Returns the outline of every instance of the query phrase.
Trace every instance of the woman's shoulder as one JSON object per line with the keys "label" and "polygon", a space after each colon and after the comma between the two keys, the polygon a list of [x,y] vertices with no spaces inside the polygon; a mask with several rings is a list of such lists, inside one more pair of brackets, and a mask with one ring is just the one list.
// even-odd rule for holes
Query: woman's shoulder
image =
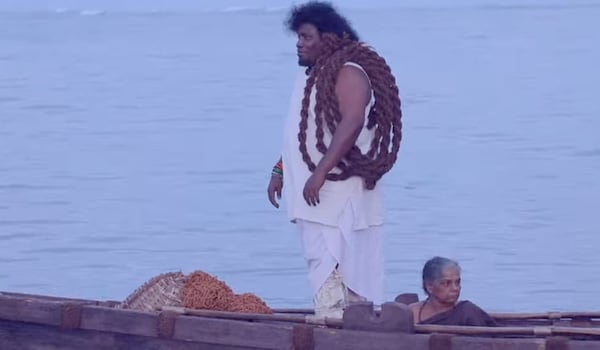
{"label": "woman's shoulder", "polygon": [[417,301],[419,302],[415,302],[408,305],[411,310],[415,310],[416,309],[418,310],[424,303],[424,301]]}
{"label": "woman's shoulder", "polygon": [[424,301],[420,301],[418,302],[412,303],[408,305],[408,306],[412,312],[413,316],[414,322],[417,323],[420,321],[419,318],[419,314],[422,307],[424,303]]}

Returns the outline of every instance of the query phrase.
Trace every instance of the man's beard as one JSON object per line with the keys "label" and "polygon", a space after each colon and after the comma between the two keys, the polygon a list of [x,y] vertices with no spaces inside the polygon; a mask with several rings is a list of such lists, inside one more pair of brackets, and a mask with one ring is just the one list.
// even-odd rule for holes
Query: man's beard
{"label": "man's beard", "polygon": [[301,58],[299,58],[298,61],[298,65],[302,67],[309,67],[315,64],[314,63],[314,62],[310,60]]}

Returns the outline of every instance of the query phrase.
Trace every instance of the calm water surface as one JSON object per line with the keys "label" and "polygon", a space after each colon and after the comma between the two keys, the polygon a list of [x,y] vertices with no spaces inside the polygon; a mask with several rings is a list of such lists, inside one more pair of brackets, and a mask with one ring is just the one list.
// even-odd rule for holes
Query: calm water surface
{"label": "calm water surface", "polygon": [[[270,170],[280,151],[282,129],[295,69],[294,38],[283,31],[284,12],[273,10],[230,11],[224,12],[3,12],[0,18],[0,290],[120,300],[152,276],[168,271],[201,269],[216,275],[239,292],[255,292],[273,306],[309,306],[310,298],[298,236],[282,210],[271,209],[265,195]],[[397,293],[419,291],[421,265],[434,254],[457,258],[463,266],[463,296],[493,311],[599,309],[600,181],[600,108],[597,100],[600,54],[600,6],[498,6],[348,11],[361,36],[384,55],[394,70],[401,90],[404,115],[404,138],[398,164],[384,179],[388,217],[386,244],[386,297],[391,300]]]}

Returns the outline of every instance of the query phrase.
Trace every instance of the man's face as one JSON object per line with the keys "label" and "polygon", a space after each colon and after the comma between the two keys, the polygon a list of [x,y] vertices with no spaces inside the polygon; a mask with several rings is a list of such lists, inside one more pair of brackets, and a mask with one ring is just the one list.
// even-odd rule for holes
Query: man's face
{"label": "man's face", "polygon": [[319,55],[321,43],[321,36],[317,28],[311,24],[307,23],[300,26],[297,31],[297,35],[298,39],[297,43],[298,65],[307,67],[314,65]]}

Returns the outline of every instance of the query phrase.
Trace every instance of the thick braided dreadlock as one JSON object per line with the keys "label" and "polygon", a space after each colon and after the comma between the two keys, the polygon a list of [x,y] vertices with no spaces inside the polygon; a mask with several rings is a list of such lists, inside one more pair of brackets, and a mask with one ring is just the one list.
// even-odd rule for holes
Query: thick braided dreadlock
{"label": "thick braided dreadlock", "polygon": [[306,143],[306,133],[308,122],[310,96],[313,86],[317,88],[315,111],[317,150],[323,154],[327,153],[327,147],[324,143],[324,123],[333,136],[342,117],[340,113],[335,88],[338,72],[347,61],[359,64],[370,78],[376,100],[367,117],[367,126],[369,130],[375,128],[374,135],[369,151],[364,155],[355,144],[337,166],[342,172],[338,174],[328,174],[326,179],[334,181],[344,180],[352,176],[359,176],[363,178],[367,189],[373,189],[380,178],[391,169],[397,158],[402,135],[401,113],[399,92],[393,75],[385,60],[371,48],[346,36],[341,38],[335,34],[327,33],[322,35],[323,45],[323,53],[312,68],[305,89],[302,104],[300,128],[298,138],[300,142],[299,149],[310,171],[314,171],[316,166],[308,154]]}

